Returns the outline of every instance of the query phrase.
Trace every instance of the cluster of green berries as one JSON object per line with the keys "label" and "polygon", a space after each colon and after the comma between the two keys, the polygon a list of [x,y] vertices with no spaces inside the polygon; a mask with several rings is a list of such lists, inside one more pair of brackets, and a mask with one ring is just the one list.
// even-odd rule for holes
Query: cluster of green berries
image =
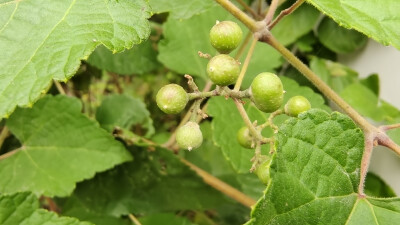
{"label": "cluster of green berries", "polygon": [[[226,86],[235,83],[240,73],[240,63],[228,54],[238,47],[242,40],[243,32],[236,22],[228,21],[217,22],[210,31],[210,41],[212,46],[220,53],[209,60],[206,71],[211,81],[218,86]],[[257,75],[252,82],[249,91],[251,100],[259,110],[269,113],[276,111],[282,106],[284,92],[282,83],[279,77],[272,73],[265,72]],[[176,84],[168,84],[159,90],[156,97],[156,101],[159,108],[164,112],[168,114],[178,114],[185,108],[189,100],[189,94],[180,86]],[[176,135],[176,141],[181,148],[191,150],[200,146],[203,140],[203,137],[199,126],[196,122],[190,121],[178,128]],[[311,107],[307,99],[301,96],[297,96],[290,99],[284,107],[285,113],[291,116],[295,116],[307,110]],[[252,137],[247,127],[242,127],[237,134],[238,143],[246,148],[253,148],[254,142]]]}

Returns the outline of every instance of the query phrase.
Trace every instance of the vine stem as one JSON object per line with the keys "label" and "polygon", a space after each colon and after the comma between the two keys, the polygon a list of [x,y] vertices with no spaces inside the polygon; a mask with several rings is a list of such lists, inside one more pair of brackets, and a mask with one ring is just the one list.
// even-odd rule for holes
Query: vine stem
{"label": "vine stem", "polygon": [[276,17],[274,21],[273,21],[269,24],[269,22],[266,23],[270,25],[268,25],[268,29],[271,30],[281,19],[287,15],[291,14],[294,11],[299,7],[306,1],[304,0],[297,0],[295,3],[288,8],[284,10],[283,9],[277,17]]}
{"label": "vine stem", "polygon": [[249,63],[254,51],[255,47],[255,46],[258,41],[256,38],[253,38],[252,42],[251,43],[250,48],[247,54],[241,71],[235,85],[233,90],[235,91],[239,91],[240,88],[244,77],[248,67]]}
{"label": "vine stem", "polygon": [[0,134],[0,150],[5,140],[9,135],[10,134],[8,128],[5,126],[4,126]]}
{"label": "vine stem", "polygon": [[241,6],[255,18],[260,19],[261,17],[250,7],[242,0],[236,0]]}
{"label": "vine stem", "polygon": [[54,83],[56,87],[60,94],[65,95],[66,94],[62,86],[59,81],[54,80]]}
{"label": "vine stem", "polygon": [[279,0],[272,0],[266,16],[265,19],[264,18],[266,24],[269,24],[272,20],[275,13],[277,9]]}
{"label": "vine stem", "polygon": [[243,205],[248,207],[251,208],[256,202],[255,200],[247,196],[241,192],[222,181],[211,175],[206,172],[195,165],[186,160],[182,158],[181,157],[181,161],[188,166],[193,170],[201,177],[203,178],[206,183],[223,193],[230,197],[234,199]]}
{"label": "vine stem", "polygon": [[138,219],[132,214],[129,214],[128,216],[132,222],[136,225],[142,225]]}

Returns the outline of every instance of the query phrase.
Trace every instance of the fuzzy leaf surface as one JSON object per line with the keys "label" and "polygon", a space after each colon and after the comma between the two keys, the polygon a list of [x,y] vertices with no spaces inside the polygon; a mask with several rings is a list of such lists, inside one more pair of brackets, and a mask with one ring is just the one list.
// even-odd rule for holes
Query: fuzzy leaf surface
{"label": "fuzzy leaf surface", "polygon": [[119,52],[141,42],[149,36],[150,28],[147,19],[151,16],[148,4],[145,0],[132,1],[128,0],[111,1],[95,0],[68,0],[62,1],[44,0],[32,1],[28,0],[20,1],[5,0],[0,2],[0,47],[1,51],[0,62],[0,118],[10,115],[17,105],[22,106],[32,105],[48,87],[53,79],[62,81],[66,81],[73,76],[79,67],[81,59],[86,59],[96,47],[102,44],[114,52]]}
{"label": "fuzzy leaf surface", "polygon": [[[225,157],[231,164],[236,171],[240,173],[247,173],[251,166],[250,159],[254,156],[254,151],[241,147],[236,140],[236,135],[238,130],[245,125],[235,105],[231,99],[226,100],[222,97],[216,97],[211,99],[210,98],[208,112],[213,118],[212,122],[213,132],[213,139],[218,146],[220,146]],[[322,108],[329,111],[329,109],[325,104],[324,99],[318,94],[317,94],[307,87],[300,86],[293,80],[285,77],[281,77],[284,89],[287,91],[284,96],[284,103],[288,101],[289,98],[298,95],[302,95],[308,99],[313,107],[318,108]],[[247,113],[252,121],[257,120],[259,125],[265,122],[269,115],[269,114],[260,111],[251,103],[246,103],[245,106]],[[282,115],[276,118],[275,122],[279,124],[288,116]],[[265,144],[263,148],[265,154],[270,150]],[[266,136],[273,134],[266,129]]]}
{"label": "fuzzy leaf surface", "polygon": [[7,157],[0,160],[0,193],[14,193],[20,191],[30,191],[38,195],[55,196],[67,196],[74,190],[76,182],[93,177],[95,173],[109,169],[120,163],[133,159],[129,153],[121,143],[116,140],[96,123],[80,113],[82,107],[79,100],[64,96],[46,96],[40,100],[30,109],[17,109],[7,121],[7,125],[12,133],[19,139],[23,146]]}
{"label": "fuzzy leaf surface", "polygon": [[23,193],[17,193],[10,195],[0,195],[0,223],[3,225],[13,225],[17,224],[22,225],[41,225],[46,224],[69,225],[92,225],[88,222],[81,222],[74,218],[64,217],[59,217],[56,213],[47,211],[43,209],[39,209],[39,200],[34,194],[25,192]]}
{"label": "fuzzy leaf surface", "polygon": [[193,0],[189,1],[185,0],[173,0],[175,1],[167,0],[150,0],[150,4],[154,13],[160,13],[169,12],[171,17],[175,19],[188,19],[194,15],[199,14],[203,12],[216,5],[216,2],[212,0]]}
{"label": "fuzzy leaf surface", "polygon": [[301,115],[297,118],[291,118],[281,125],[278,135],[278,144],[277,151],[274,155],[270,170],[271,179],[264,196],[258,202],[251,214],[252,218],[246,225],[287,224],[331,224],[335,225],[350,224],[395,224],[400,219],[400,199],[394,198],[381,199],[369,197],[359,198],[357,192],[359,181],[361,160],[364,147],[364,137],[362,131],[356,127],[353,121],[347,116],[336,112],[329,114],[319,109],[313,109]]}
{"label": "fuzzy leaf surface", "polygon": [[326,0],[306,0],[322,12],[330,17],[340,25],[344,27],[354,29],[368,36],[385,45],[392,45],[399,49],[400,49],[400,41],[399,37],[400,23],[400,1],[384,0],[375,1],[353,0],[342,0],[338,1]]}

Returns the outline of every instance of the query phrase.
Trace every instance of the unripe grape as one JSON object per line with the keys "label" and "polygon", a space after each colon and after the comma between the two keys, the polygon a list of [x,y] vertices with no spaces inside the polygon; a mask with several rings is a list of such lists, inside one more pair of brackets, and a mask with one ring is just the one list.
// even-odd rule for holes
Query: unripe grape
{"label": "unripe grape", "polygon": [[156,101],[159,108],[164,112],[168,114],[175,114],[179,113],[184,109],[186,105],[189,100],[189,97],[185,90],[180,86],[176,84],[168,84],[161,88],[158,92],[156,96]]}
{"label": "unripe grape", "polygon": [[178,128],[176,135],[176,140],[180,148],[186,149],[190,151],[191,150],[197,148],[201,145],[203,140],[203,136],[199,126],[197,123],[189,121],[184,125],[182,127]]}
{"label": "unripe grape", "polygon": [[249,129],[246,127],[241,127],[237,133],[237,139],[240,145],[245,148],[252,148],[252,138]]}
{"label": "unripe grape", "polygon": [[240,43],[242,39],[243,34],[241,29],[237,23],[230,21],[225,21],[219,22],[217,21],[216,25],[214,25],[210,31],[210,40],[211,44],[218,52],[222,53],[227,54],[234,50],[236,48],[237,48]]}
{"label": "unripe grape", "polygon": [[239,63],[233,58],[231,56],[223,54],[221,54],[212,58],[209,62],[207,66],[207,73],[210,79],[216,84],[221,86],[225,86],[231,84],[233,84],[237,79],[239,75],[240,71]]}
{"label": "unripe grape", "polygon": [[271,159],[267,160],[262,163],[256,168],[255,172],[259,179],[267,186],[270,179],[270,169]]}
{"label": "unripe grape", "polygon": [[306,98],[302,96],[295,96],[291,98],[290,98],[286,104],[284,108],[285,109],[285,113],[290,116],[297,117],[299,114],[308,110],[311,108],[311,105],[307,98]]}
{"label": "unripe grape", "polygon": [[284,92],[282,83],[279,77],[272,73],[267,72],[263,72],[256,76],[253,81],[250,88],[251,94],[251,99],[259,110],[267,113],[276,111],[282,105]]}

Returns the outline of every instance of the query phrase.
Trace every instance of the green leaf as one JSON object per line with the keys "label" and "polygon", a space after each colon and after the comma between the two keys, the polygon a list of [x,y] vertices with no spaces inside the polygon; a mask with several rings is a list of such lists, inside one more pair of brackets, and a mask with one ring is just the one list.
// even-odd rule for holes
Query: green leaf
{"label": "green leaf", "polygon": [[[185,165],[171,152],[167,150],[159,148],[155,149],[155,151],[149,152],[145,149],[133,148],[132,151],[135,158],[135,162],[127,163],[119,166],[112,170],[96,175],[94,179],[80,183],[72,196],[68,198],[63,208],[67,215],[79,217],[80,216],[70,212],[78,212],[75,207],[90,209],[93,213],[118,217],[132,213],[136,215],[158,212],[182,210],[197,210],[213,208],[217,207],[222,204],[226,203],[227,199],[220,193],[204,183],[202,179],[195,174],[190,168]],[[76,203],[80,204],[71,204],[70,198]]]}
{"label": "green leaf", "polygon": [[365,78],[360,80],[360,83],[367,87],[368,88],[377,96],[379,96],[380,92],[380,82],[378,74],[372,74]]}
{"label": "green leaf", "polygon": [[153,214],[148,216],[142,217],[139,218],[139,222],[140,221],[142,225],[154,225],[158,224],[167,225],[195,225],[185,218],[179,217],[178,216],[174,214],[165,213],[161,213],[159,214]]}
{"label": "green leaf", "polygon": [[191,1],[183,0],[173,0],[175,1],[167,0],[150,0],[150,4],[152,8],[153,12],[157,13],[170,12],[170,17],[174,19],[188,19],[193,16],[201,13],[216,5],[215,1],[211,0],[189,0]]}
{"label": "green leaf", "polygon": [[157,60],[157,53],[153,47],[151,41],[146,41],[138,45],[134,46],[132,49],[126,50],[121,53],[114,54],[104,46],[100,46],[92,53],[87,61],[90,64],[100,69],[119,74],[123,75],[140,74],[144,74],[152,71],[158,68],[159,64]]}
{"label": "green leaf", "polygon": [[396,195],[392,188],[379,177],[373,173],[369,172],[366,179],[365,186],[365,192],[368,196],[388,198],[386,197],[396,197]]}
{"label": "green leaf", "polygon": [[44,194],[48,196],[67,196],[74,190],[76,182],[93,177],[95,173],[109,169],[118,164],[132,159],[131,155],[125,149],[123,145],[102,129],[93,121],[81,114],[82,106],[77,99],[64,96],[46,96],[37,102],[32,109],[17,109],[7,121],[7,125],[11,132],[22,142],[23,146],[4,158],[0,160],[0,193],[14,193],[20,191],[30,191],[38,195]]}
{"label": "green leaf", "polygon": [[314,72],[327,84],[335,91],[339,93],[349,85],[358,82],[358,73],[346,66],[336,62],[315,57],[312,57],[310,64],[310,69]]}
{"label": "green leaf", "polygon": [[334,52],[343,54],[352,52],[365,46],[368,40],[368,37],[354,30],[350,30],[339,26],[336,22],[326,16],[321,22],[318,27],[317,31],[320,42],[326,47]]}
{"label": "green leaf", "polygon": [[392,45],[399,49],[400,49],[400,40],[398,37],[398,32],[400,29],[400,19],[397,14],[400,10],[400,2],[391,0],[368,1],[362,0],[342,0],[338,1],[326,0],[308,0],[308,2],[315,6],[319,10],[326,14],[342,26],[354,29],[372,38],[385,45]]}
{"label": "green leaf", "polygon": [[63,217],[59,217],[56,213],[47,211],[43,209],[39,209],[39,201],[36,196],[30,193],[18,193],[11,195],[0,195],[0,223],[3,225],[13,225],[17,224],[22,225],[41,225],[46,224],[69,225],[89,225],[92,223],[85,222],[81,222],[74,218]]}
{"label": "green leaf", "polygon": [[[214,7],[209,10],[201,14],[194,16],[187,20],[179,20],[171,18],[163,25],[164,35],[164,39],[159,44],[159,49],[160,53],[158,59],[167,67],[181,74],[189,74],[193,76],[197,76],[203,79],[207,79],[206,68],[208,60],[198,56],[198,51],[215,55],[217,54],[216,50],[212,48],[209,38],[209,32],[216,21],[231,20],[237,22],[241,27],[245,35],[247,28],[221,7]],[[261,72],[270,71],[278,67],[282,64],[281,57],[278,53],[269,46],[264,43],[257,43],[242,87],[248,87],[255,76]],[[243,54],[239,60],[243,62],[247,54]],[[235,51],[230,55],[234,56],[237,52]]]}
{"label": "green leaf", "polygon": [[[287,45],[291,44],[299,38],[307,33],[312,30],[316,23],[320,15],[319,11],[312,6],[307,4],[303,4],[291,14],[286,16],[273,28],[272,33],[281,44]],[[294,2],[292,1],[288,1],[279,8],[277,12],[278,12],[287,8]]]}
{"label": "green leaf", "polygon": [[113,94],[115,95],[110,95],[104,98],[101,105],[96,111],[96,118],[99,122],[102,127],[107,130],[111,132],[117,126],[124,129],[130,129],[134,125],[143,125],[143,128],[147,129],[146,136],[154,134],[153,120],[150,118],[150,114],[142,100],[127,95],[123,95]]}
{"label": "green leaf", "polygon": [[[239,129],[245,125],[233,102],[230,99],[226,100],[222,97],[215,97],[211,99],[210,98],[208,112],[213,118],[212,122],[213,132],[213,138],[216,144],[221,147],[225,157],[232,165],[235,170],[240,173],[247,173],[251,166],[250,159],[254,156],[254,151],[241,147],[236,140],[236,134]],[[300,86],[294,81],[285,77],[280,77],[282,81],[284,89],[287,91],[284,96],[284,103],[291,97],[298,95],[302,95],[309,100],[313,108],[322,108],[329,111],[329,107],[326,106],[324,100],[320,95],[315,93],[309,88]],[[251,103],[247,103],[245,106],[247,112],[252,121],[257,120],[259,125],[265,122],[269,115],[260,111]],[[277,123],[281,122],[288,117],[284,115],[277,118]],[[269,152],[269,147],[263,147],[265,153]],[[270,135],[272,133],[267,130],[265,134]]]}
{"label": "green leaf", "polygon": [[0,58],[0,118],[9,116],[16,106],[25,106],[30,105],[39,98],[42,93],[47,91],[52,79],[66,81],[76,72],[79,67],[81,59],[86,59],[97,46],[103,44],[114,52],[119,52],[141,42],[149,36],[150,28],[147,20],[150,16],[148,4],[145,0],[130,1],[128,0],[110,1],[98,0],[80,0],[58,1],[47,0],[29,1],[15,1],[8,0],[0,2],[0,47],[2,54]]}
{"label": "green leaf", "polygon": [[250,225],[263,224],[334,224],[395,224],[400,218],[400,200],[396,198],[386,199],[367,197],[359,197],[356,192],[358,188],[362,155],[364,150],[364,137],[363,133],[350,118],[337,112],[330,114],[318,109],[313,109],[295,118],[288,119],[281,127],[278,136],[278,142],[277,151],[274,155],[270,170],[271,179],[264,196],[259,201],[252,211],[252,219],[246,224]]}

